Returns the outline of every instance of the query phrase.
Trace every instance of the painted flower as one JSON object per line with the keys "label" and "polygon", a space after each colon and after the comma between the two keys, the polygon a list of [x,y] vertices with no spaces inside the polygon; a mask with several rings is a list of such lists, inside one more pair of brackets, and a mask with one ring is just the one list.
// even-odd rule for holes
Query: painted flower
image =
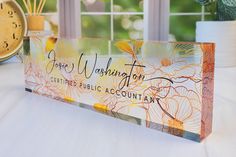
{"label": "painted flower", "polygon": [[143,44],[143,41],[119,41],[115,43],[115,46],[121,51],[127,53],[131,55],[133,59],[137,60],[137,56],[138,52],[140,52],[141,49]]}
{"label": "painted flower", "polygon": [[[199,134],[201,129],[199,124],[201,120],[201,99],[199,98],[197,93],[184,87],[176,87],[178,88],[171,87],[169,92],[167,96],[163,99],[160,98],[158,103],[145,104],[147,108],[149,108],[148,112],[150,113],[150,120],[151,122],[155,122],[158,124],[163,124],[163,128],[164,128],[168,129],[166,131],[171,133],[172,134],[180,136],[183,136],[184,131],[182,130],[186,130]],[[156,93],[152,96],[158,98],[158,92],[152,91],[150,89],[149,94],[154,93]],[[149,93],[144,93],[147,94]]]}

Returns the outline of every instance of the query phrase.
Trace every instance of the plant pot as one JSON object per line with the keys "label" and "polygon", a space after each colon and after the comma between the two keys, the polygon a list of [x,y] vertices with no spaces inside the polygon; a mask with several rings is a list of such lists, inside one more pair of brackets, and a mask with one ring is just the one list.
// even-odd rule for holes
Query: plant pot
{"label": "plant pot", "polygon": [[200,21],[202,22],[197,22],[196,35],[196,41],[199,42],[214,42],[216,45],[216,55],[215,53],[216,59],[216,67],[225,67],[236,66],[236,21]]}

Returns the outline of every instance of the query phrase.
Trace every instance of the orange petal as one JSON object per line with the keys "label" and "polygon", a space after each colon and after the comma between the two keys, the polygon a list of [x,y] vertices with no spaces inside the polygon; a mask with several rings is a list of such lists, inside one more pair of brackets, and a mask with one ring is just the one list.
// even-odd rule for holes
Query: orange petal
{"label": "orange petal", "polygon": [[144,42],[142,41],[135,41],[135,45],[136,49],[140,49],[143,45]]}
{"label": "orange petal", "polygon": [[46,49],[45,47],[46,52],[48,52],[55,48],[55,45],[57,41],[57,39],[52,37],[53,38],[48,38],[46,42]]}
{"label": "orange petal", "polygon": [[115,46],[122,51],[130,54],[133,56],[135,55],[134,51],[133,50],[129,44],[128,42],[124,41],[120,41],[116,43]]}
{"label": "orange petal", "polygon": [[162,59],[161,62],[162,66],[166,67],[172,65],[172,61],[170,59],[166,58]]}

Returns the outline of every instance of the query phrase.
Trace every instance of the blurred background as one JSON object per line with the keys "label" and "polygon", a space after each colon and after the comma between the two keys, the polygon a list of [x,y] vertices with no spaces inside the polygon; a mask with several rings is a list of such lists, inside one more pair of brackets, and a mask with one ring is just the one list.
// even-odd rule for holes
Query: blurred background
{"label": "blurred background", "polygon": [[[110,39],[143,39],[143,0],[82,0],[81,4],[82,16],[82,33],[83,37],[96,37]],[[170,40],[183,41],[195,41],[195,29],[196,21],[201,21],[202,19],[201,14],[202,10],[201,6],[197,4],[194,0],[171,0],[170,8],[171,12],[170,21]],[[44,9],[44,13],[46,13],[47,21],[47,25],[48,29],[52,30],[56,35],[58,31],[57,4],[57,0],[48,0]],[[22,0],[16,0],[22,5]],[[111,13],[115,12],[116,14]],[[207,18],[207,16],[203,18]]]}

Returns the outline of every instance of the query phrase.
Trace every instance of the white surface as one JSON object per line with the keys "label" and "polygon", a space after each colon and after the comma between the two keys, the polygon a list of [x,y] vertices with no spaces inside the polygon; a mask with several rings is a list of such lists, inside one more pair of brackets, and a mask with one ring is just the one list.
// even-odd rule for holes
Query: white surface
{"label": "white surface", "polygon": [[216,43],[216,66],[219,67],[236,66],[236,28],[236,21],[200,21],[202,22],[197,22],[196,27],[196,41],[199,42],[211,42]]}
{"label": "white surface", "polygon": [[124,156],[135,157],[150,157],[154,156],[167,157],[226,157],[236,157],[236,86],[234,82],[236,79],[236,68],[216,69],[216,76],[213,133],[202,143],[197,143],[153,130],[145,128],[84,109],[32,94],[24,92],[23,65],[18,63],[0,65],[0,157],[97,157],[120,157]]}

